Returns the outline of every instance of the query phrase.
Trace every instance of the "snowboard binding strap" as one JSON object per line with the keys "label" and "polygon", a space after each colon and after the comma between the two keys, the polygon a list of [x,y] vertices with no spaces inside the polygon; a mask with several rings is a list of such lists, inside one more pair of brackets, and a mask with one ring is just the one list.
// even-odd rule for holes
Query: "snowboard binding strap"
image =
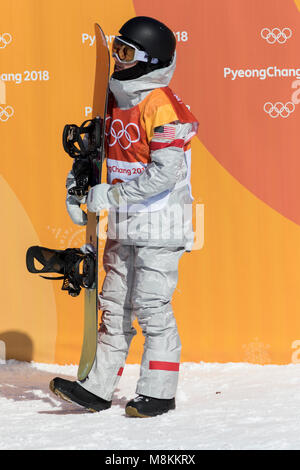
{"label": "snowboard binding strap", "polygon": [[[26,263],[28,271],[32,273],[57,273],[62,275],[55,277],[40,276],[45,279],[56,280],[63,280],[62,290],[67,290],[69,294],[74,297],[79,295],[81,288],[93,288],[95,281],[95,256],[91,253],[84,253],[79,249],[75,248],[71,248],[64,250],[55,250],[37,246],[32,246],[27,250],[26,257]],[[36,260],[43,267],[38,269],[35,265]]]}
{"label": "snowboard binding strap", "polygon": [[80,126],[73,124],[69,124],[64,127],[63,134],[63,145],[64,149],[74,160],[72,170],[77,184],[68,190],[69,194],[74,195],[80,198],[86,196],[88,192],[89,186],[92,186],[93,180],[93,161],[96,160],[101,146],[101,125],[102,121],[98,116],[93,119],[84,121]]}
{"label": "snowboard binding strap", "polygon": [[73,158],[85,158],[89,157],[96,158],[97,154],[97,151],[99,151],[101,140],[101,130],[100,119],[96,117],[96,118],[89,120],[84,121],[80,126],[73,124],[69,124],[65,125],[63,132],[63,146],[65,151]]}

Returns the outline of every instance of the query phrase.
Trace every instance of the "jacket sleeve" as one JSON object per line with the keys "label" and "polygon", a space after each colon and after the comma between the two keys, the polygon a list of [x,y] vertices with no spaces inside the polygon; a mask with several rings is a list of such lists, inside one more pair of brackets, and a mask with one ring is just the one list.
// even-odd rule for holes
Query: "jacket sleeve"
{"label": "jacket sleeve", "polygon": [[[108,192],[108,197],[111,204],[116,207],[123,204],[135,204],[140,203],[144,200],[161,193],[167,190],[172,191],[176,184],[186,178],[187,172],[187,165],[184,150],[184,146],[188,143],[192,136],[192,124],[182,124],[177,121],[160,127],[150,142],[150,152],[151,162],[140,176],[128,182],[118,183],[112,186]],[[156,137],[160,135],[161,133],[162,137]]]}

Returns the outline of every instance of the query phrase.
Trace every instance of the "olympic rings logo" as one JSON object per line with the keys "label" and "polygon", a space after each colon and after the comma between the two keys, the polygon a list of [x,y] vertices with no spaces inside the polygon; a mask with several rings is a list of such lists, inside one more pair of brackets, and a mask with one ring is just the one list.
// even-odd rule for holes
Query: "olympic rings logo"
{"label": "olympic rings logo", "polygon": [[7,45],[11,43],[12,39],[12,38],[11,34],[7,33],[2,33],[4,34],[0,34],[0,49],[4,49]]}
{"label": "olympic rings logo", "polygon": [[9,118],[13,116],[14,112],[14,110],[11,106],[7,106],[3,107],[4,106],[0,105],[0,121],[4,122],[8,120]]}
{"label": "olympic rings logo", "polygon": [[290,101],[285,104],[281,102],[275,102],[277,103],[273,104],[270,102],[265,103],[264,107],[264,111],[272,118],[276,118],[280,116],[283,118],[286,118],[290,116],[290,114],[294,112],[295,108],[295,104]]}
{"label": "olympic rings logo", "polygon": [[[121,147],[126,150],[134,143],[138,142],[140,139],[140,131],[138,125],[134,123],[129,123],[124,127],[122,120],[118,119],[114,119],[111,124],[108,132],[105,132],[106,137],[107,136],[111,135],[114,140],[111,142],[109,142],[109,146],[112,147],[118,142]],[[128,130],[130,126],[136,130],[137,138],[133,139]],[[115,127],[116,123],[120,123],[121,129],[117,130]],[[109,116],[106,119],[106,123],[111,117]],[[123,141],[120,140],[124,137]],[[125,143],[124,141],[125,138]]]}
{"label": "olympic rings logo", "polygon": [[260,33],[262,38],[266,40],[269,44],[273,44],[276,42],[280,44],[284,44],[287,40],[291,38],[292,34],[292,33],[291,29],[286,27],[281,30],[278,28],[274,28],[271,30],[268,28],[263,28]]}

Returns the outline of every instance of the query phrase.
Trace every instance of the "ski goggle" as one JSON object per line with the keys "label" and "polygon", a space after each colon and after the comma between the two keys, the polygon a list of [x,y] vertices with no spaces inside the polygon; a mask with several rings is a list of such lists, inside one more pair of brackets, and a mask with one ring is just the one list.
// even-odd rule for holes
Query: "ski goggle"
{"label": "ski goggle", "polygon": [[[130,64],[136,61],[148,62],[148,58],[149,58],[148,54],[144,51],[139,50],[138,48],[133,45],[128,43],[123,39],[119,37],[115,37],[112,46],[112,52],[113,56],[117,58],[121,63]],[[157,64],[159,59],[152,59],[151,62],[153,64]]]}

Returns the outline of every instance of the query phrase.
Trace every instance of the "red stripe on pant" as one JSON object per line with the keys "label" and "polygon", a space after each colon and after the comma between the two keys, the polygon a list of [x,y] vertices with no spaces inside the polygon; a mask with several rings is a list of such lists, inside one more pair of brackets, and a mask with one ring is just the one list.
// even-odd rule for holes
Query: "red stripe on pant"
{"label": "red stripe on pant", "polygon": [[158,370],[173,371],[178,372],[179,370],[179,363],[172,362],[158,361],[149,361],[149,369],[154,370]]}
{"label": "red stripe on pant", "polygon": [[117,375],[120,376],[122,375],[124,368],[122,367],[120,367]]}

